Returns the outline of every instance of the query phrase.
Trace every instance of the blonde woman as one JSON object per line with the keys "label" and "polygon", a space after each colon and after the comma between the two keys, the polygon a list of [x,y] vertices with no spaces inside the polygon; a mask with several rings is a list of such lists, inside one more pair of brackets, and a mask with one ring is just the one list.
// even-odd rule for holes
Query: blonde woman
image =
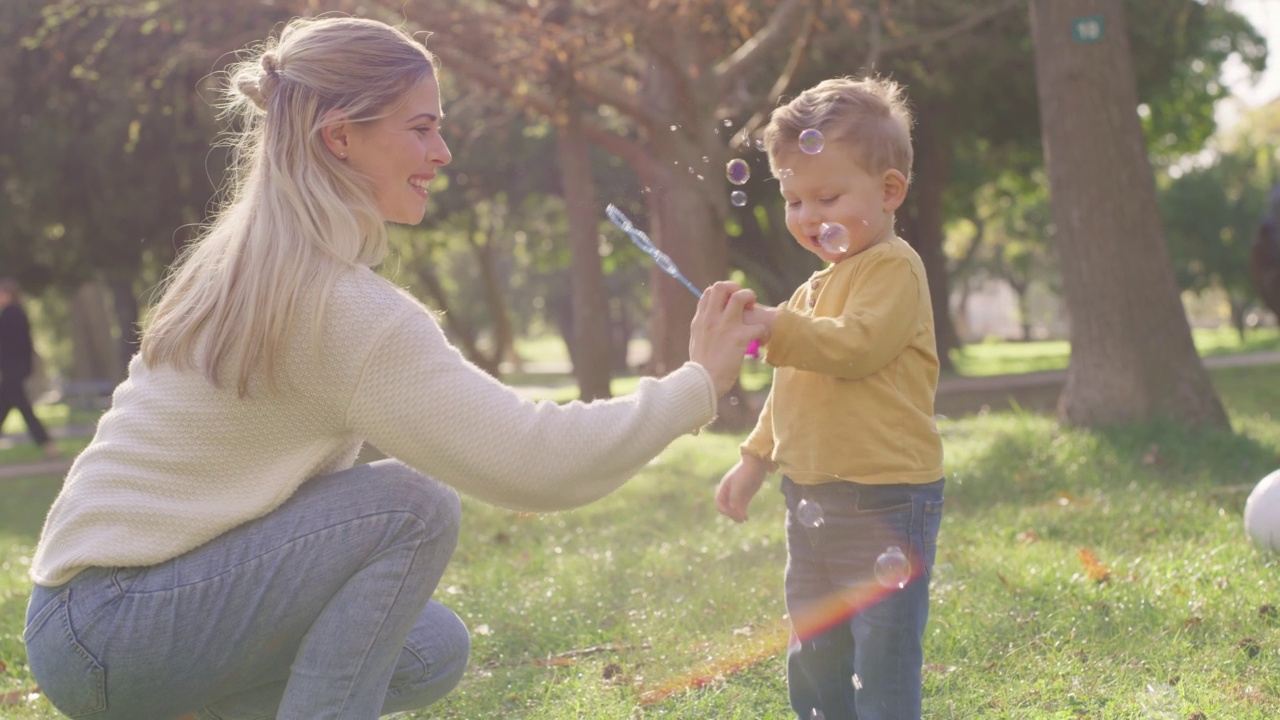
{"label": "blonde woman", "polygon": [[[508,508],[547,512],[591,503],[615,489],[676,437],[706,424],[735,378],[746,346],[763,329],[741,323],[751,293],[724,282],[707,289],[693,322],[689,364],[617,400],[561,406],[524,400],[470,364],[448,343],[430,311],[371,270],[386,254],[385,222],[419,223],[432,177],[452,159],[439,130],[443,118],[433,56],[408,34],[375,21],[333,18],[296,21],[230,74],[228,111],[244,119],[235,177],[225,206],[173,272],[144,333],[142,347],[88,448],[77,458],[49,514],[32,563],[33,589],[24,636],[33,674],[52,703],[68,716],[101,718],[366,718],[425,706],[447,694],[465,671],[468,633],[457,616],[431,598],[459,536],[459,492]],[[363,441],[396,459],[352,468]]]}

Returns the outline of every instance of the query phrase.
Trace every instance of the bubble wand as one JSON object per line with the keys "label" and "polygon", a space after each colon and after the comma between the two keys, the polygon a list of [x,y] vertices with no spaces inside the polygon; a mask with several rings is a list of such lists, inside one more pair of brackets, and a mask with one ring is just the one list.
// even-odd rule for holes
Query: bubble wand
{"label": "bubble wand", "polygon": [[651,257],[659,268],[681,283],[697,297],[701,298],[702,294],[680,271],[672,259],[660,250],[656,246],[644,232],[635,227],[629,218],[613,204],[609,204],[606,208],[606,215],[618,228],[628,235],[636,246]]}
{"label": "bubble wand", "polygon": [[[657,266],[673,278],[680,282],[700,300],[703,294],[686,278],[685,278],[671,258],[657,248],[647,234],[635,227],[629,218],[612,203],[606,206],[606,214],[611,221],[630,238],[635,245],[653,259]],[[760,343],[759,339],[754,339],[749,342],[745,355],[758,358]]]}

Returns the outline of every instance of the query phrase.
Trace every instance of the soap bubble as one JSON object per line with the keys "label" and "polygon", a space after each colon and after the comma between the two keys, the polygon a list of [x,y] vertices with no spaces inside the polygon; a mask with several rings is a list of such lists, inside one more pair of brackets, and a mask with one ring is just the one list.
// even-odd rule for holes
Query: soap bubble
{"label": "soap bubble", "polygon": [[823,249],[831,253],[843,253],[848,251],[850,244],[848,233],[845,227],[838,223],[823,223],[819,229],[818,242]]}
{"label": "soap bubble", "polygon": [[905,587],[910,578],[910,564],[906,556],[898,546],[891,546],[877,558],[874,569],[877,580],[881,585],[887,588],[901,589]]}
{"label": "soap bubble", "polygon": [[802,499],[799,503],[796,510],[796,517],[805,527],[816,528],[820,527],[825,523],[822,507],[816,502],[805,499]]}
{"label": "soap bubble", "polygon": [[750,176],[750,168],[747,162],[739,158],[736,158],[729,161],[726,166],[726,174],[728,181],[735,185],[741,185],[747,182]]}
{"label": "soap bubble", "polygon": [[801,132],[799,136],[799,146],[802,152],[811,155],[819,153],[823,150],[825,143],[825,139],[822,133],[816,129],[810,128]]}
{"label": "soap bubble", "polygon": [[748,199],[745,192],[739,190],[737,191],[733,191],[730,195],[730,202],[736,207],[742,207],[746,205]]}

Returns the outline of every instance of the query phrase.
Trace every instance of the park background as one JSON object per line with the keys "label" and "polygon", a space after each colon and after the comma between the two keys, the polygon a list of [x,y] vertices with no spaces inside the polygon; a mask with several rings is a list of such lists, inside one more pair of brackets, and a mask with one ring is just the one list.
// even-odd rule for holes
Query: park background
{"label": "park background", "polygon": [[[685,359],[693,296],[652,267],[603,217],[608,202],[625,209],[699,286],[730,276],[777,304],[818,266],[785,235],[781,202],[754,139],[776,101],[827,77],[877,71],[905,84],[916,114],[913,188],[897,224],[928,266],[944,366],[939,402],[950,477],[927,653],[926,714],[930,717],[1272,718],[1280,714],[1280,627],[1275,606],[1277,559],[1250,546],[1239,521],[1247,491],[1280,463],[1280,332],[1251,275],[1251,254],[1280,166],[1280,74],[1267,66],[1267,41],[1280,42],[1280,3],[1263,0],[599,0],[349,1],[7,0],[0,8],[0,272],[24,283],[42,368],[32,387],[66,457],[75,457],[137,344],[137,324],[166,268],[212,210],[227,158],[215,105],[220,70],[243,48],[293,16],[340,10],[432,31],[427,44],[442,60],[446,136],[456,158],[435,182],[426,221],[393,230],[393,255],[381,271],[442,312],[448,335],[473,362],[532,397],[562,402],[625,394],[643,374],[662,374]],[[620,493],[591,508],[549,516],[518,516],[467,502],[463,539],[440,595],[473,627],[473,666],[459,691],[423,717],[784,717],[781,500],[763,492],[744,527],[716,517],[711,494],[768,387],[769,368],[750,361],[714,432],[678,441]],[[20,638],[30,555],[66,463],[40,464],[13,416],[0,446],[0,717],[55,717],[27,674]],[[733,188],[722,169],[735,156],[751,163],[751,180]]]}

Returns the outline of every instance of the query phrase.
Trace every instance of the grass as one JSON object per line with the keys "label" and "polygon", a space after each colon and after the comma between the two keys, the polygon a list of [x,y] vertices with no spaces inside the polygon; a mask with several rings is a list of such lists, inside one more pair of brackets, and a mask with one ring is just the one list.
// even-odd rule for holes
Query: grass
{"label": "grass", "polygon": [[[986,376],[1066,369],[1071,348],[1066,340],[1059,341],[1003,342],[976,343],[951,354],[958,376]],[[1243,343],[1234,329],[1233,328],[1197,329],[1192,334],[1201,357],[1280,350],[1280,328],[1262,328],[1249,330]]]}
{"label": "grass", "polygon": [[[969,344],[951,355],[958,376],[979,377],[1066,369],[1069,358],[1070,344],[1065,341],[1035,341],[1031,342],[992,342]],[[1262,328],[1251,330],[1243,342],[1232,328],[1195,329],[1193,338],[1202,357],[1280,350],[1280,328]],[[565,402],[578,398],[578,391],[572,376],[568,371],[544,373],[509,373],[502,376],[505,383],[528,388],[536,397]],[[556,336],[519,341],[519,352],[526,361],[544,365],[567,364],[567,355],[562,341]],[[743,386],[751,393],[767,387],[771,379],[771,369],[765,364],[748,361],[742,375]],[[611,389],[615,396],[633,392],[640,379],[637,375],[626,375],[613,378]],[[643,342],[634,341],[633,356],[644,356],[647,352]],[[1033,405],[1052,405],[1053,397]],[[973,403],[961,402],[966,407]]]}
{"label": "grass", "polygon": [[[1045,415],[1027,412],[989,412],[943,420],[950,476],[926,643],[925,714],[926,718],[1222,718],[1258,720],[1280,716],[1280,618],[1275,590],[1280,558],[1250,547],[1240,525],[1243,503],[1252,484],[1280,465],[1280,365],[1216,370],[1212,375],[1237,432],[1196,434],[1163,424],[1090,432],[1061,428]],[[739,436],[704,433],[681,438],[622,490],[594,505],[567,513],[534,516],[511,513],[465,500],[463,537],[437,597],[458,611],[473,631],[472,665],[458,690],[416,718],[788,718],[782,649],[785,629],[780,585],[785,552],[776,477],[754,502],[749,523],[736,526],[716,514],[711,497],[716,481],[735,456]],[[6,502],[0,504],[0,661],[0,695],[31,688],[20,641],[29,562],[43,514],[58,487],[58,478],[29,478],[2,482]],[[0,710],[0,717],[56,718],[43,699]],[[1090,550],[1109,573],[1104,583],[1091,578],[1079,550]],[[661,702],[643,704],[647,692],[672,692]]]}

